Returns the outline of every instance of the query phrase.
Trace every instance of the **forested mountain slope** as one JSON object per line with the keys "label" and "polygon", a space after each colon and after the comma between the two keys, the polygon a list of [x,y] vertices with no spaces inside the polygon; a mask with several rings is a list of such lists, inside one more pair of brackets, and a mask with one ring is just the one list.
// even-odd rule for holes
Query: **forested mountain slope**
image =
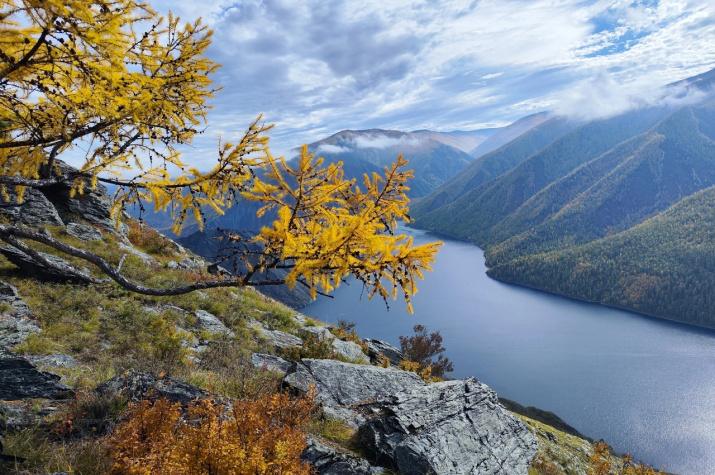
{"label": "forested mountain slope", "polygon": [[[677,111],[652,130],[628,141],[606,154],[586,164],[544,190],[490,230],[486,240],[487,244],[500,243],[488,248],[488,263],[503,262],[524,255],[550,251],[584,243],[625,230],[697,191],[715,184],[715,143],[700,130],[700,124],[711,125],[696,118],[695,110],[702,115],[712,114],[712,108],[687,108]],[[549,206],[553,214],[540,223],[533,217],[540,208],[543,214],[544,205]]]}
{"label": "forested mountain slope", "polygon": [[[507,172],[458,196],[453,202],[426,210],[425,199],[412,210],[417,226],[472,240],[484,248],[490,276],[568,295],[611,304],[651,314],[707,326],[715,326],[715,317],[711,317],[715,286],[713,267],[714,244],[712,208],[715,180],[715,101],[699,106],[687,106],[673,111],[665,108],[650,108],[587,124],[566,133]],[[432,194],[454,192],[449,186],[464,180],[475,163]]]}
{"label": "forested mountain slope", "polygon": [[492,135],[477,146],[469,151],[470,155],[476,159],[499,148],[508,143],[549,119],[552,118],[552,114],[548,112],[540,112],[522,118],[505,127],[501,128]]}
{"label": "forested mountain slope", "polygon": [[324,158],[327,163],[343,162],[346,176],[357,178],[360,182],[364,173],[376,171],[382,175],[385,166],[392,164],[400,153],[410,161],[408,167],[414,170],[414,177],[409,184],[408,197],[413,198],[425,196],[461,170],[471,162],[472,158],[465,152],[419,133],[414,134],[391,130],[372,129],[360,131],[346,130],[309,145],[310,152]]}
{"label": "forested mountain slope", "polygon": [[556,292],[562,294],[629,308],[642,312],[715,328],[715,315],[712,311],[715,306],[715,185],[688,197],[654,217],[624,232],[583,245],[561,251],[532,255],[496,265],[487,272],[490,276]]}
{"label": "forested mountain slope", "polygon": [[[622,142],[651,128],[668,113],[660,107],[627,113],[613,118],[591,122],[562,135],[547,146],[531,155],[509,171],[494,179],[459,195],[453,202],[438,208],[427,208],[426,198],[411,210],[417,225],[424,228],[441,231],[458,237],[470,239],[481,245],[486,244],[485,239],[490,228],[515,211],[534,195],[555,181],[567,175],[577,167],[607,152]],[[470,167],[457,177],[439,189],[453,196],[457,184],[471,171]],[[456,185],[453,189],[447,188]]]}
{"label": "forested mountain slope", "polygon": [[439,187],[427,196],[414,203],[411,209],[414,216],[420,216],[453,202],[460,197],[479,187],[483,184],[507,172],[544,147],[576,126],[576,123],[563,118],[553,118],[532,128],[502,147],[477,159]]}

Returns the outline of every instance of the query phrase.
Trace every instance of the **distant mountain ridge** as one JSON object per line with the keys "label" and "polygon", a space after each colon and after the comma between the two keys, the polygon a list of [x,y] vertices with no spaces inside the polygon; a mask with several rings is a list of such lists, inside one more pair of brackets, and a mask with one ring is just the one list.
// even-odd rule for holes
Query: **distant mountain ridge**
{"label": "distant mountain ridge", "polygon": [[392,164],[400,153],[410,161],[408,167],[414,170],[414,179],[409,183],[410,189],[407,197],[414,198],[426,195],[470,163],[472,159],[467,153],[433,138],[438,133],[425,131],[414,133],[403,132],[394,130],[370,129],[358,131],[348,130],[339,132],[319,141],[309,144],[310,152],[324,158],[326,162],[342,162],[346,176],[360,179],[365,172],[369,174],[374,171],[383,174],[385,166]]}
{"label": "distant mountain ridge", "polygon": [[[500,279],[715,328],[712,301],[715,295],[715,269],[713,258],[715,220],[712,211],[715,180],[715,104],[706,95],[700,105],[651,107],[570,127],[565,119],[550,118],[492,153],[483,156],[413,206],[411,211],[417,226],[471,240],[484,248],[490,276]],[[683,84],[707,91],[715,76],[712,71]],[[554,134],[559,136],[537,150],[537,143],[547,142]]]}

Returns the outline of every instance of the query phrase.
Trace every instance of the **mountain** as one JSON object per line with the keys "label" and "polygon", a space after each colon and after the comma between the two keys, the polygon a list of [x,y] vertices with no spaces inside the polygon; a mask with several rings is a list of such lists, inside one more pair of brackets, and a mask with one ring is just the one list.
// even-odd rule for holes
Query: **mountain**
{"label": "mountain", "polygon": [[676,319],[704,326],[715,327],[715,314],[711,313],[715,305],[715,185],[684,199],[658,215],[621,233],[594,241],[587,244],[549,253],[531,255],[495,265],[487,272],[490,276],[567,295],[633,309],[648,314]]}
{"label": "mountain", "polygon": [[[700,124],[715,125],[715,120],[701,121],[697,117],[715,116],[713,108],[694,108],[688,107],[675,112],[651,130],[628,141],[558,180],[492,228],[488,233],[487,242],[499,244],[489,248],[488,262],[502,262],[528,254],[540,253],[585,243],[625,230],[674,204],[683,198],[715,183],[715,144],[700,128]],[[544,205],[553,214],[546,219],[534,219],[537,215],[545,218]]]}
{"label": "mountain", "polygon": [[496,133],[502,129],[499,128],[488,128],[469,131],[463,131],[439,132],[427,130],[419,130],[411,132],[410,135],[428,139],[435,140],[444,144],[468,153],[475,149],[481,144],[488,140]]}
{"label": "mountain", "polygon": [[414,216],[420,216],[453,202],[460,197],[508,171],[565,133],[574,128],[577,124],[564,118],[552,118],[539,126],[533,128],[507,144],[492,152],[477,159],[463,170],[425,197],[412,204],[411,211]]}
{"label": "mountain", "polygon": [[[715,327],[711,311],[715,285],[711,254],[714,240],[709,229],[714,223],[708,205],[715,183],[715,101],[692,91],[707,91],[715,76],[712,72],[667,88],[683,97],[705,97],[700,105],[649,107],[567,128],[570,122],[562,118],[550,118],[499,149],[481,157],[413,206],[411,210],[416,226],[468,239],[484,248],[490,276],[575,297],[602,302],[668,318]],[[524,145],[544,138],[544,132],[559,136],[534,152]]]}
{"label": "mountain", "polygon": [[552,117],[549,112],[542,112],[533,114],[520,119],[513,123],[499,130],[474,148],[469,150],[470,157],[478,158],[503,146]]}
{"label": "mountain", "polygon": [[411,180],[408,196],[414,198],[426,195],[469,164],[472,159],[467,153],[430,137],[437,133],[429,132],[409,133],[391,130],[371,129],[359,131],[346,130],[337,133],[325,139],[309,144],[310,152],[324,158],[326,162],[343,162],[346,176],[360,179],[364,173],[375,171],[382,174],[385,167],[394,162],[400,153],[409,160],[409,168],[413,169],[415,177]]}
{"label": "mountain", "polygon": [[[437,208],[433,201],[428,208],[425,204],[429,197],[411,210],[420,227],[444,231],[459,237],[471,239],[481,245],[487,244],[485,239],[489,229],[507,216],[538,192],[579,166],[597,157],[626,140],[649,129],[667,114],[666,109],[655,108],[646,110],[628,113],[614,118],[590,122],[565,133],[573,123],[566,118],[555,118],[528,132],[500,150],[513,150],[515,146],[521,153],[517,157],[525,155],[538,146],[524,147],[523,142],[531,143],[548,140],[552,135],[563,134],[543,148],[532,154],[505,173],[489,181],[484,180],[485,173],[471,175],[477,166],[477,162],[431,195],[437,200],[442,196],[453,197]],[[496,156],[491,154],[479,160],[485,163],[511,164],[502,153]],[[461,184],[469,178],[465,187]]]}

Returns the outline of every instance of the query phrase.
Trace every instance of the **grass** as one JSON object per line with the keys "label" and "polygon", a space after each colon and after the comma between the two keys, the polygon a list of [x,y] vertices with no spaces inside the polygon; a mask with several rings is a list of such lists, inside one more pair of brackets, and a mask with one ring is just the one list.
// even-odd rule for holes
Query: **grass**
{"label": "grass", "polygon": [[[40,426],[5,434],[3,453],[26,459],[24,463],[6,463],[0,467],[0,473],[34,474],[67,471],[74,474],[107,473],[110,464],[102,438],[79,436],[108,429],[125,406],[121,401],[99,401],[86,398],[98,384],[131,368],[141,371],[179,377],[203,389],[233,398],[253,398],[280,390],[280,376],[253,367],[250,358],[252,352],[266,350],[245,321],[251,317],[269,328],[295,332],[299,326],[291,319],[295,311],[249,288],[241,289],[230,288],[210,289],[172,297],[152,297],[132,293],[115,284],[97,285],[53,284],[23,277],[12,264],[0,255],[0,279],[16,287],[19,294],[31,308],[33,318],[44,331],[32,335],[14,350],[20,353],[37,355],[66,353],[78,362],[78,367],[50,369],[80,394],[76,401],[60,405],[60,415]],[[187,256],[178,253],[178,249],[162,237],[150,236],[147,229],[138,247],[158,260],[156,265],[149,265],[128,253],[121,270],[128,278],[148,286],[166,287],[214,277],[205,273],[165,267],[170,260],[180,261]],[[86,243],[69,235],[60,227],[49,227],[53,236],[69,244],[98,254],[113,265],[117,265],[124,254],[110,239]],[[234,337],[210,335],[196,327],[197,320],[193,312],[202,309],[217,316],[234,333]],[[184,344],[187,340],[205,340],[210,337],[212,342],[198,364],[187,358],[191,354]],[[62,255],[64,259],[79,268],[87,267],[92,276],[102,277],[98,269],[82,260]],[[56,254],[51,247],[29,243],[39,251]]]}

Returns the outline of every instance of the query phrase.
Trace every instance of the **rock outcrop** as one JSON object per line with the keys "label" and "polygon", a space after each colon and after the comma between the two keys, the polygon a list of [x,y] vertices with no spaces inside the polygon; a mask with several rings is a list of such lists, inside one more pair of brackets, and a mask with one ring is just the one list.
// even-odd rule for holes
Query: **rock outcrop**
{"label": "rock outcrop", "polygon": [[74,268],[65,260],[59,257],[50,254],[39,252],[45,259],[55,265],[55,268],[47,267],[35,260],[30,256],[11,246],[2,246],[0,251],[8,260],[18,267],[19,272],[24,275],[43,281],[63,283],[67,282],[76,283],[81,283],[85,281],[80,278],[73,272]]}
{"label": "rock outcrop", "polygon": [[251,361],[254,366],[258,368],[262,368],[272,372],[285,374],[289,372],[294,365],[290,362],[285,360],[277,356],[268,354],[254,353],[251,358]]}
{"label": "rock outcrop", "polygon": [[321,441],[313,436],[309,436],[307,440],[308,446],[301,455],[301,460],[307,462],[314,467],[317,475],[375,475],[383,472],[383,469],[372,466],[365,460],[335,448],[330,447],[327,443]]}
{"label": "rock outcrop", "polygon": [[60,376],[37,370],[37,368],[25,358],[11,353],[4,348],[0,348],[0,400],[19,400],[29,398],[62,399],[72,396],[72,389],[59,382]]}
{"label": "rock outcrop", "polygon": [[21,343],[34,333],[38,333],[42,330],[30,319],[31,313],[29,307],[19,296],[16,288],[5,282],[0,282],[0,303],[4,308],[0,313],[0,348],[7,348],[15,346]]}
{"label": "rock outcrop", "polygon": [[395,394],[381,399],[369,407],[377,415],[369,416],[367,422],[360,427],[360,435],[368,450],[376,460],[395,468],[404,475],[443,474],[525,474],[537,449],[537,440],[520,420],[507,411],[498,401],[496,393],[473,377],[464,380],[435,383],[421,387],[408,388]]}
{"label": "rock outcrop", "polygon": [[173,402],[179,402],[186,405],[193,400],[214,397],[211,393],[172,377],[160,377],[147,373],[142,373],[130,370],[101,384],[97,388],[97,393],[101,396],[121,395],[133,401],[144,399],[157,399],[166,398]]}
{"label": "rock outcrop", "polygon": [[385,357],[390,361],[391,365],[397,366],[404,359],[404,355],[399,349],[388,343],[380,340],[367,338],[362,340],[369,347],[369,356],[372,363],[379,363],[377,358],[380,354]]}
{"label": "rock outcrop", "polygon": [[296,364],[295,370],[284,379],[285,384],[306,393],[312,382],[317,392],[317,399],[326,406],[338,406],[349,407],[356,403],[370,399],[374,399],[390,395],[401,389],[424,387],[425,383],[414,373],[388,368],[384,368],[367,365],[345,363],[335,360],[303,359],[301,363]]}

